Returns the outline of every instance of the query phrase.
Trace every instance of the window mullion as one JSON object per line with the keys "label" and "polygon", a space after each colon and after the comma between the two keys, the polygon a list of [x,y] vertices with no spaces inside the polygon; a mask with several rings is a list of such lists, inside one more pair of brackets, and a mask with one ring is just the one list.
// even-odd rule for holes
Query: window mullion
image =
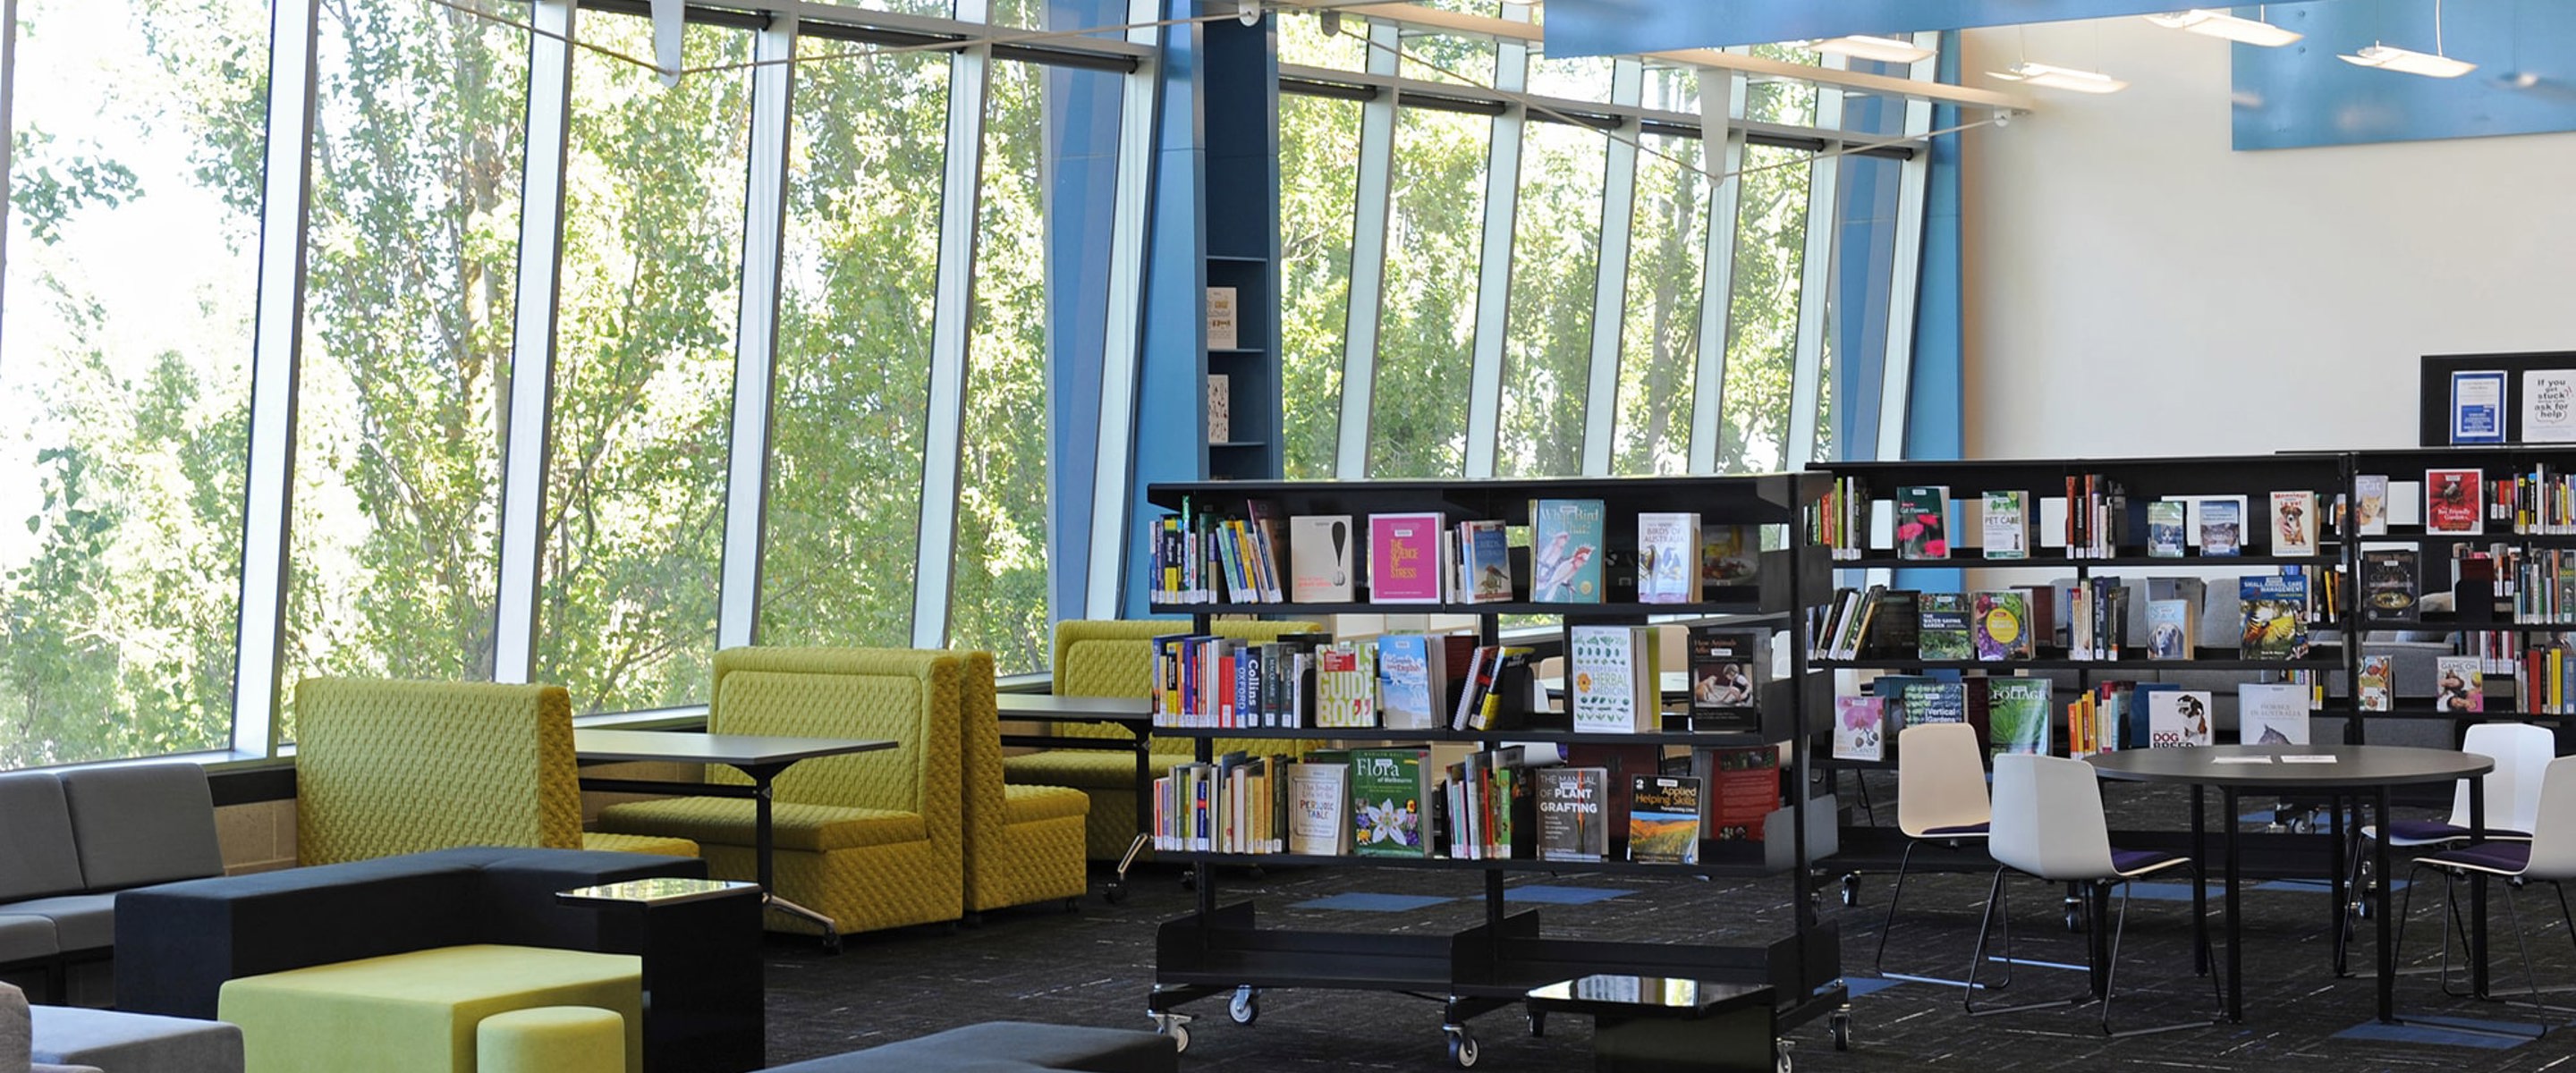
{"label": "window mullion", "polygon": [[756,644],[764,535],[781,285],[784,208],[797,21],[792,14],[777,15],[755,36],[752,97],[738,338],[732,403],[717,640],[719,649]]}
{"label": "window mullion", "polygon": [[[1633,222],[1640,123],[1634,118],[1624,120],[1607,146],[1597,257],[1586,419],[1582,457],[1583,475],[1606,476],[1612,467],[1622,341]],[[1613,104],[1634,108],[1641,100],[1643,76],[1642,62],[1633,57],[1616,60],[1612,89]]]}
{"label": "window mullion", "polygon": [[1734,258],[1739,224],[1740,180],[1736,173],[1743,165],[1746,144],[1741,133],[1732,129],[1730,120],[1738,104],[1741,75],[1703,68],[1698,74],[1703,121],[1702,160],[1724,178],[1711,183],[1704,237],[1701,294],[1688,472],[1707,475],[1719,471],[1728,339],[1731,319]]}
{"label": "window mullion", "polygon": [[[1820,154],[1809,162],[1810,185],[1805,227],[1799,311],[1787,438],[1782,445],[1780,468],[1792,471],[1815,459],[1819,429],[1819,410],[1825,386],[1823,381],[1835,252],[1840,244],[1834,241],[1839,219],[1839,158]],[[1842,125],[1842,90],[1819,85],[1815,120],[1819,130],[1838,133]],[[1845,64],[1841,56],[1823,56],[1825,67],[1839,69]]]}
{"label": "window mullion", "polygon": [[[912,642],[918,649],[946,647],[955,567],[955,542],[962,476],[962,445],[969,342],[972,326],[976,211],[979,203],[985,110],[991,61],[991,46],[981,45],[952,54],[936,290],[920,517],[918,524]],[[982,20],[985,0],[959,0],[958,15]]]}
{"label": "window mullion", "polygon": [[[1345,336],[1343,381],[1335,474],[1348,480],[1367,476],[1375,374],[1386,265],[1394,128],[1400,93],[1388,88],[1363,105],[1358,166],[1355,184],[1355,215]],[[1399,72],[1401,39],[1397,26],[1380,20],[1370,25],[1367,67],[1371,73],[1392,76]]]}
{"label": "window mullion", "polygon": [[[1915,318],[1918,305],[1931,153],[1928,144],[1901,164],[1898,189],[1897,210],[1890,276],[1888,324],[1877,421],[1876,458],[1903,459],[1909,418]],[[1904,135],[1917,139],[1929,134],[1934,106],[1927,100],[1909,98],[1905,104]],[[1912,65],[1908,75],[1918,81],[1932,81],[1937,75],[1938,57],[1929,57]],[[1917,47],[1938,47],[1939,33],[1929,32],[1915,34]]]}
{"label": "window mullion", "polygon": [[530,18],[540,32],[532,36],[511,379],[503,404],[507,409],[496,612],[494,679],[500,682],[527,682],[532,674],[544,538],[544,506],[561,260],[573,55],[575,0],[535,0]]}
{"label": "window mullion", "polygon": [[[1464,475],[1473,478],[1495,476],[1498,451],[1502,385],[1509,319],[1514,237],[1527,106],[1511,101],[1491,123],[1469,387]],[[1529,61],[1526,43],[1508,39],[1498,42],[1495,89],[1514,95],[1525,89]],[[1506,6],[1506,17],[1519,21],[1529,19],[1527,7]]]}

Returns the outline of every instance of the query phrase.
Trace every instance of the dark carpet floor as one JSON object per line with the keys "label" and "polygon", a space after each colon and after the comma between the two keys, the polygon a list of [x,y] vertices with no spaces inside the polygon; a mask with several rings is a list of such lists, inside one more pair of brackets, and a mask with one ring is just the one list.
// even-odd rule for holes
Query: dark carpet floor
{"label": "dark carpet floor", "polygon": [[[2313,885],[2249,883],[2245,892],[2245,1021],[2116,1040],[2099,1035],[2098,1007],[1969,1018],[1957,987],[1881,980],[1870,968],[1889,889],[1886,875],[1864,878],[1855,908],[1828,894],[1822,913],[1842,927],[1855,1035],[1851,1051],[1836,1051],[1821,1020],[1787,1030],[1798,1070],[2160,1068],[2227,1070],[2576,1070],[2576,1030],[2532,1041],[2447,1029],[2436,1023],[2377,1025],[2370,940],[2355,946],[2352,977],[2331,974],[2327,895]],[[1171,867],[1139,869],[1125,905],[1107,905],[1096,893],[1072,913],[1053,907],[993,913],[978,927],[908,930],[854,937],[837,957],[779,935],[769,945],[769,1052],[772,1063],[812,1058],[995,1018],[1146,1029],[1156,924],[1187,914],[1195,903]],[[1196,1002],[1185,1070],[1448,1069],[1435,1002],[1386,993],[1277,990],[1262,995],[1256,1024],[1233,1024],[1222,996]],[[1549,934],[1712,944],[1764,939],[1786,929],[1792,897],[1787,879],[1715,882],[1574,872],[1509,874],[1515,908],[1540,903]],[[1483,920],[1482,883],[1478,873],[1339,867],[1220,874],[1220,901],[1253,900],[1265,924],[1339,931],[1441,933]],[[2115,1028],[2134,1028],[2206,1016],[2213,1005],[2210,982],[2191,973],[2187,887],[2143,886],[2130,908],[2114,1011]],[[1989,874],[1918,874],[1908,881],[1888,969],[1954,978],[1966,969]],[[2397,983],[2397,1007],[2408,1017],[2503,1029],[2539,1016],[2503,1002],[2445,998],[2433,973],[2441,954],[2438,887],[2428,881],[2416,902]],[[1535,1039],[1516,1007],[1475,1019],[1481,1070],[1589,1069],[1589,1026],[1583,1018],[1554,1017]],[[2008,892],[2022,960],[2082,964],[2084,941],[2065,927],[2057,889],[2024,879]],[[2550,888],[2522,891],[2521,916],[2543,985],[2576,985],[2576,955]],[[2016,1002],[2075,994],[2086,986],[2081,969],[2022,965],[2007,993]],[[2502,901],[2494,908],[2496,993],[2523,995],[2526,978]],[[1354,893],[1395,897],[1339,900],[1340,909],[1301,904]],[[2554,1025],[2576,1025],[2576,1013],[2557,1013]]]}

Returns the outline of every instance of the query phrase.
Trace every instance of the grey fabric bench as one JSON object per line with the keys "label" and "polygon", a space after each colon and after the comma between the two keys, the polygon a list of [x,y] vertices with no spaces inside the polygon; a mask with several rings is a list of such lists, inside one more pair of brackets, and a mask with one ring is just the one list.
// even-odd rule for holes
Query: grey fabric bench
{"label": "grey fabric bench", "polygon": [[210,792],[203,769],[190,762],[0,774],[0,971],[44,969],[50,1000],[63,998],[65,971],[70,964],[107,958],[115,947],[114,900],[117,891],[167,882],[220,875],[223,869]]}
{"label": "grey fabric bench", "polygon": [[1180,1055],[1171,1038],[1147,1032],[1018,1022],[993,1022],[960,1028],[851,1053],[775,1067],[769,1073],[1040,1073],[1051,1070],[1078,1073],[1177,1073]]}
{"label": "grey fabric bench", "polygon": [[0,1073],[243,1073],[245,1059],[240,1030],[225,1023],[29,1004],[21,990],[0,983]]}

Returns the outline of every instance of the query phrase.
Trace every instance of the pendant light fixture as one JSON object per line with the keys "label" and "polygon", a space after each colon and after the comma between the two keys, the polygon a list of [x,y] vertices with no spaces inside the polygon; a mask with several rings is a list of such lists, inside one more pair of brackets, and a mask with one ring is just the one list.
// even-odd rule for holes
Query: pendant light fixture
{"label": "pendant light fixture", "polygon": [[1906,40],[1889,37],[1865,35],[1849,35],[1841,37],[1804,42],[1805,46],[1819,52],[1890,64],[1911,64],[1929,58],[1935,54],[1934,50],[1919,47]]}
{"label": "pendant light fixture", "polygon": [[2261,16],[2266,13],[2258,9],[2258,19],[2247,19],[2222,11],[2211,9],[2192,9],[2175,13],[2145,15],[2148,20],[2160,26],[2262,47],[2282,47],[2301,40],[2304,35],[2269,23]]}
{"label": "pendant light fixture", "polygon": [[2348,63],[2421,76],[2446,79],[2459,77],[2476,69],[2476,64],[2447,57],[2444,53],[2442,23],[2441,0],[2434,0],[2436,52],[2429,54],[2376,42],[2372,45],[2338,57]]}
{"label": "pendant light fixture", "polygon": [[2028,61],[2022,61],[2005,70],[1990,72],[1993,77],[2039,87],[2095,94],[2106,94],[2125,89],[2129,83],[2100,73]]}

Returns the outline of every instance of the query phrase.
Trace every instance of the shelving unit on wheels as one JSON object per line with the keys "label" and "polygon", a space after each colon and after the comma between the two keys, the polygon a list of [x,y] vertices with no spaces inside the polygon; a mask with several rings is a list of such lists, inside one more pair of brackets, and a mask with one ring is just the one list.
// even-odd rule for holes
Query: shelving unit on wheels
{"label": "shelving unit on wheels", "polygon": [[[1772,842],[1702,841],[1700,864],[1160,852],[1158,858],[1192,865],[1197,901],[1194,913],[1161,925],[1149,1009],[1159,1029],[1187,1043],[1187,1002],[1228,994],[1233,1021],[1252,1024],[1263,989],[1322,988],[1415,994],[1440,1001],[1447,1054],[1462,1069],[1478,1060],[1470,1019],[1520,1003],[1531,988],[1597,973],[1613,972],[1768,985],[1778,997],[1775,1025],[1785,1028],[1828,1017],[1837,1046],[1849,1044],[1850,1017],[1836,926],[1818,919],[1811,887],[1810,824],[1833,821],[1809,815],[1811,750],[1793,747],[1781,760],[1790,829],[1766,832]],[[1802,504],[1826,487],[1819,475],[1744,477],[1332,482],[1220,482],[1152,485],[1148,502],[1167,511],[1214,503],[1239,511],[1247,500],[1268,500],[1284,516],[1349,514],[1361,534],[1371,513],[1440,511],[1453,520],[1489,518],[1525,525],[1532,498],[1602,499],[1606,551],[1634,550],[1638,512],[1697,511],[1707,523],[1795,526]],[[1788,876],[1797,917],[1789,933],[1741,945],[1705,945],[1552,937],[1543,930],[1540,913],[1506,906],[1506,875],[1532,871],[1674,877]],[[1251,903],[1223,899],[1214,865],[1383,867],[1470,873],[1482,882],[1484,922],[1447,935],[1338,932],[1262,926]],[[1822,552],[1763,552],[1755,584],[1712,589],[1701,603],[1274,604],[1232,603],[1162,608],[1191,614],[1200,633],[1220,614],[1460,614],[1477,616],[1484,643],[1495,643],[1503,616],[1545,615],[1570,623],[1645,623],[1652,616],[1718,617],[1770,631],[1788,625],[1809,577],[1821,577]],[[1214,739],[1261,737],[1373,742],[1501,744],[1511,742],[1709,747],[1754,746],[1812,738],[1815,688],[1803,653],[1792,652],[1790,687],[1765,690],[1762,733],[1603,734],[1527,728],[1479,732],[1331,728],[1251,729],[1157,728],[1159,734],[1194,738],[1199,761],[1211,760]],[[1356,541],[1355,564],[1365,561],[1365,539]],[[1786,837],[1792,850],[1765,849]],[[1816,560],[1800,570],[1799,553]]]}

